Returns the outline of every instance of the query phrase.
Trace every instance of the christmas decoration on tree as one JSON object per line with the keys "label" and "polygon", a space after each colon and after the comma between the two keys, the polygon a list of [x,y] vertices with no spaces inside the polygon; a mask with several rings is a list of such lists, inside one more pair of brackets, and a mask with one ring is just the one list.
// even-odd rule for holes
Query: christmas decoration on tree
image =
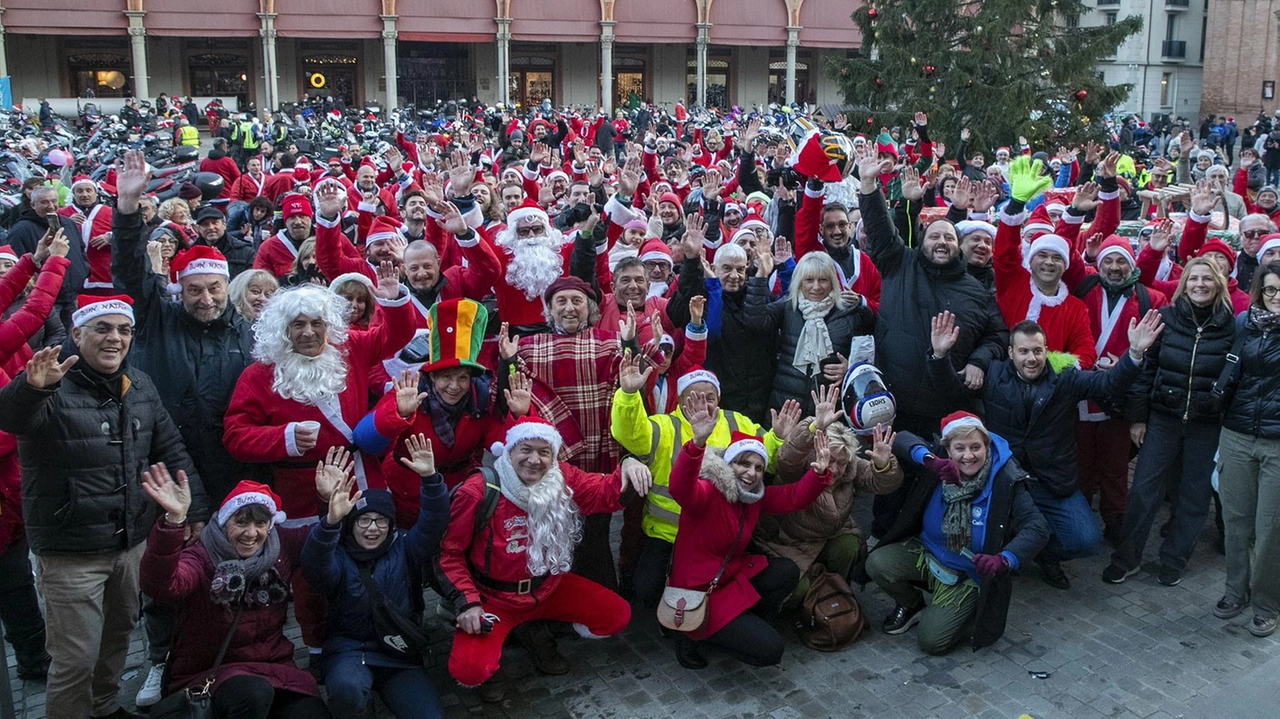
{"label": "christmas decoration on tree", "polygon": [[1067,21],[1092,9],[1081,0],[877,0],[854,11],[853,19],[861,31],[863,46],[857,56],[833,63],[833,71],[849,105],[869,115],[867,124],[908,127],[914,111],[927,112],[931,137],[946,142],[966,127],[971,128],[973,148],[1013,145],[1021,135],[1040,148],[1101,137],[1104,129],[1090,118],[1102,118],[1126,98],[1132,85],[1108,86],[1093,70],[1099,61],[1113,54],[1119,45],[1142,28],[1142,17],[1132,15],[1112,25],[1070,27]]}

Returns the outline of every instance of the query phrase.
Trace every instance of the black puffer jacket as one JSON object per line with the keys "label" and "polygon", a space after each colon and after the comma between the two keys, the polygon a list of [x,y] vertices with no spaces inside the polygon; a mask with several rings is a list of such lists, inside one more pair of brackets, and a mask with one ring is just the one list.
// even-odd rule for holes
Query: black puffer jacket
{"label": "black puffer jacket", "polygon": [[254,361],[251,354],[254,341],[252,325],[242,318],[229,303],[221,316],[209,323],[197,322],[181,305],[169,302],[165,278],[150,272],[140,214],[115,213],[113,228],[113,275],[134,302],[137,332],[130,356],[133,365],[155,379],[164,405],[183,437],[183,441],[213,500],[218,504],[236,483],[249,476],[248,466],[232,459],[222,444],[223,417],[241,372]]}
{"label": "black puffer jacket", "polygon": [[961,336],[948,357],[957,372],[969,363],[985,371],[992,360],[1003,358],[1009,334],[993,294],[969,274],[962,256],[941,267],[926,259],[919,248],[906,249],[892,223],[882,194],[878,190],[870,195],[859,195],[867,237],[867,250],[882,277],[881,299],[875,329],[876,361],[896,399],[899,422],[909,429],[929,434],[936,432],[940,419],[957,408],[938,402],[935,394],[922,379],[930,349],[931,319],[946,309],[955,314]]}
{"label": "black puffer jacket", "polygon": [[1259,438],[1280,439],[1280,332],[1266,332],[1246,314],[1236,322],[1237,331],[1243,333],[1239,354],[1240,362],[1239,378],[1235,384],[1234,393],[1223,419],[1223,426],[1233,431]]}
{"label": "black puffer jacket", "polygon": [[[776,339],[751,330],[747,321],[748,308],[746,302],[748,288],[732,293],[721,291],[720,339],[712,339],[708,348],[708,366],[717,374],[721,387],[720,408],[742,413],[755,422],[763,424],[769,419],[769,396],[773,385]],[[748,278],[748,286],[755,278]]]}
{"label": "black puffer jacket", "polygon": [[[0,430],[17,435],[22,478],[22,503],[26,531],[33,553],[103,553],[128,549],[146,540],[157,518],[158,506],[141,490],[142,474],[153,463],[164,462],[175,477],[178,470],[186,471],[193,495],[190,519],[205,522],[209,516],[205,494],[177,430],[163,406],[154,384],[143,372],[128,368],[125,373],[126,388],[119,400],[75,366],[61,382],[49,388],[35,388],[27,383],[25,371],[0,391]],[[63,357],[76,351],[69,341],[64,347]]]}
{"label": "black puffer jacket", "polygon": [[1224,402],[1212,393],[1213,385],[1220,375],[1234,340],[1235,321],[1229,306],[1217,303],[1211,308],[1196,308],[1184,297],[1159,310],[1165,325],[1160,337],[1148,352],[1144,367],[1128,393],[1126,415],[1130,422],[1147,422],[1153,411],[1187,422],[1219,423],[1223,420]]}
{"label": "black puffer jacket", "polygon": [[[57,298],[53,314],[59,318],[65,327],[71,327],[70,315],[76,309],[76,298],[82,291],[89,274],[89,268],[79,230],[76,224],[67,218],[60,217],[59,221],[69,244],[67,258],[70,262]],[[8,242],[19,257],[27,253],[34,253],[37,245],[49,228],[47,220],[28,207],[20,216],[9,232]]]}
{"label": "black puffer jacket", "polygon": [[[818,389],[822,374],[807,376],[793,365],[799,336],[805,324],[802,314],[787,298],[773,300],[765,278],[752,277],[748,279],[744,319],[747,328],[756,333],[758,338],[775,338],[776,353],[776,366],[769,406],[778,410],[787,399],[794,399],[801,404],[803,417],[812,414],[814,410],[810,393]],[[874,316],[867,306],[845,308],[833,307],[824,319],[834,352],[847,357],[853,337],[870,334],[874,327]]]}

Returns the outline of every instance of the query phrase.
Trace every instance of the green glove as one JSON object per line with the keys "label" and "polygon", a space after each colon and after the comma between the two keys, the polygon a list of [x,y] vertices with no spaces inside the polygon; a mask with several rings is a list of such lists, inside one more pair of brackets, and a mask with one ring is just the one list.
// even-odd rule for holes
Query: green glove
{"label": "green glove", "polygon": [[1021,155],[1014,160],[1010,166],[1008,173],[1011,199],[1024,204],[1032,198],[1050,188],[1053,183],[1053,177],[1041,173],[1043,164],[1039,159],[1033,163],[1026,155]]}

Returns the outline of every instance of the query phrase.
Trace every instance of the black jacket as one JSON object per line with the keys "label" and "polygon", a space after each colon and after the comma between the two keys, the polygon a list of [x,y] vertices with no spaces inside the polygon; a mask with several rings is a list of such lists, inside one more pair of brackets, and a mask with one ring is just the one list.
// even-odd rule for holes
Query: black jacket
{"label": "black jacket", "polygon": [[1233,431],[1259,438],[1280,439],[1280,333],[1266,333],[1246,314],[1237,320],[1236,326],[1241,335],[1239,343],[1239,376],[1233,387],[1234,392],[1223,419],[1223,426]]}
{"label": "black jacket", "polygon": [[[753,277],[748,279],[744,321],[747,328],[756,333],[759,341],[770,338],[777,351],[770,406],[778,410],[787,399],[794,399],[800,403],[803,417],[813,414],[811,393],[826,385],[820,372],[806,377],[793,363],[799,337],[805,323],[801,312],[793,306],[787,296],[773,301],[766,279]],[[833,308],[824,319],[832,344],[833,352],[848,357],[852,340],[856,336],[871,334],[874,327],[874,316],[868,307],[862,305],[849,308]]]}
{"label": "black jacket", "polygon": [[[1031,478],[1015,459],[1009,458],[993,478],[988,508],[987,525],[982,553],[995,555],[1008,550],[1023,561],[1036,556],[1049,540],[1050,527],[1037,508],[1024,483]],[[1012,589],[1012,578],[1009,572],[1002,572],[981,583],[971,642],[975,650],[991,645],[1001,637],[1005,628]],[[924,470],[912,486],[901,511],[890,529],[878,544],[876,549],[921,535],[924,514],[939,484],[937,476]],[[900,462],[911,465],[910,454],[912,447],[927,443],[909,432],[899,431],[894,443],[894,451]],[[933,454],[946,457],[940,448],[932,447]]]}
{"label": "black jacket", "polygon": [[1130,422],[1147,422],[1153,411],[1187,422],[1220,423],[1223,418],[1224,402],[1211,391],[1220,375],[1233,343],[1236,326],[1230,307],[1217,302],[1201,325],[1195,321],[1191,303],[1184,297],[1159,310],[1165,325],[1162,334],[1148,352],[1143,368],[1130,390],[1127,399],[1126,415]]}
{"label": "black jacket", "polygon": [[136,332],[130,357],[134,366],[149,374],[156,382],[166,410],[171,415],[212,498],[219,503],[235,484],[249,475],[247,466],[232,459],[222,444],[223,417],[241,372],[252,362],[253,328],[229,303],[221,316],[208,324],[196,321],[181,305],[169,302],[165,279],[150,272],[140,214],[115,213],[112,270],[117,282],[134,301]]}
{"label": "black jacket", "polygon": [[721,292],[720,338],[711,338],[708,347],[708,366],[716,373],[721,385],[720,408],[742,413],[757,423],[765,423],[769,418],[769,399],[774,380],[776,338],[752,331],[746,315],[751,311],[745,300],[752,281],[762,285],[765,280],[749,277],[747,287],[735,293]]}
{"label": "black jacket", "polygon": [[[1078,403],[1084,399],[1105,400],[1133,381],[1140,370],[1126,352],[1112,370],[1079,371],[1071,367],[1057,373],[1049,366],[1035,382],[1028,383],[1019,376],[1011,361],[1004,360],[993,362],[988,368],[985,383],[976,395],[982,400],[984,424],[992,431],[1006,439],[1018,463],[1056,497],[1066,497],[1078,489],[1076,439],[1075,428],[1078,417]],[[932,386],[954,406],[972,395],[946,359],[931,358],[928,363],[928,373]]]}
{"label": "black jacket", "polygon": [[[233,279],[242,272],[251,269],[256,255],[256,249],[252,241],[243,238],[228,231],[218,240],[211,244],[201,239],[194,244],[201,245],[209,245],[224,255],[228,262],[230,277]],[[145,252],[145,239],[144,238],[143,248]]]}
{"label": "black jacket", "polygon": [[[74,367],[63,380],[52,387],[37,389],[27,383],[25,371],[0,391],[0,430],[17,435],[22,478],[22,504],[26,532],[33,553],[101,553],[125,550],[145,541],[158,515],[157,505],[141,490],[142,474],[153,463],[164,462],[175,477],[178,470],[186,471],[194,497],[189,515],[193,521],[206,521],[209,515],[202,486],[175,426],[163,406],[154,383],[143,373],[130,367],[123,376],[128,385],[119,400]],[[64,347],[64,357],[77,351],[69,341]]]}
{"label": "black jacket", "polygon": [[941,405],[922,380],[930,347],[930,320],[945,309],[955,314],[960,333],[959,341],[948,356],[955,371],[970,363],[985,371],[993,360],[1003,358],[1009,334],[994,295],[968,273],[962,256],[941,267],[925,259],[920,248],[907,249],[901,241],[889,215],[883,196],[878,190],[870,195],[859,195],[867,237],[867,250],[882,277],[881,297],[875,331],[877,362],[896,400],[898,416],[906,428],[934,433],[941,418],[957,408]]}
{"label": "black jacket", "polygon": [[[58,217],[69,245],[67,258],[70,262],[57,298],[54,313],[66,328],[71,326],[71,313],[76,309],[76,298],[83,290],[85,281],[89,275],[89,267],[79,229],[69,218]],[[9,232],[8,241],[19,257],[26,253],[34,253],[37,245],[49,228],[47,220],[28,207],[19,217]]]}

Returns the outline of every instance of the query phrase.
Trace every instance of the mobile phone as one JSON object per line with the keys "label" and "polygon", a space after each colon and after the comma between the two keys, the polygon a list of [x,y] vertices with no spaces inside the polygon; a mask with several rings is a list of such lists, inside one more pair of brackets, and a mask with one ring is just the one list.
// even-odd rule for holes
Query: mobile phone
{"label": "mobile phone", "polygon": [[46,216],[50,229],[57,231],[60,227],[59,215],[55,213],[51,213]]}

